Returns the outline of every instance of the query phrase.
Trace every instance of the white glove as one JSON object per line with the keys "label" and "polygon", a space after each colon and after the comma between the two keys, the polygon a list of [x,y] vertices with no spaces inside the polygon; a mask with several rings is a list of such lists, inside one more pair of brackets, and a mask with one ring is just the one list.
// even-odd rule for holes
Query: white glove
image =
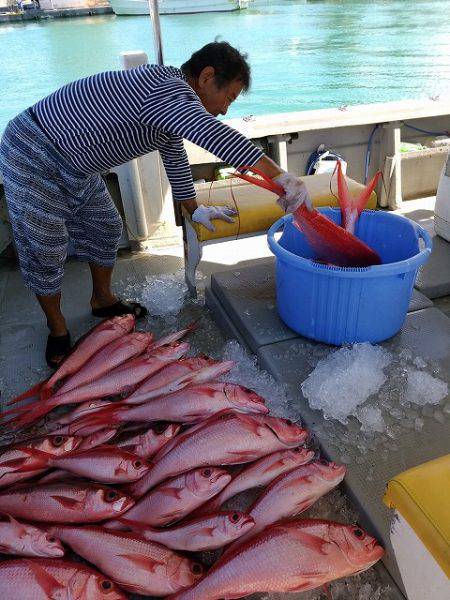
{"label": "white glove", "polygon": [[285,193],[278,198],[277,202],[286,213],[291,213],[304,203],[307,206],[308,210],[312,210],[312,203],[307,190],[306,186],[302,180],[291,174],[286,172],[284,172],[272,179],[273,181],[284,187]]}
{"label": "white glove", "polygon": [[231,223],[235,222],[231,217],[237,215],[237,211],[226,206],[209,206],[199,205],[192,214],[192,221],[199,223],[205,226],[209,231],[214,232],[216,227],[211,222],[212,219],[219,219]]}

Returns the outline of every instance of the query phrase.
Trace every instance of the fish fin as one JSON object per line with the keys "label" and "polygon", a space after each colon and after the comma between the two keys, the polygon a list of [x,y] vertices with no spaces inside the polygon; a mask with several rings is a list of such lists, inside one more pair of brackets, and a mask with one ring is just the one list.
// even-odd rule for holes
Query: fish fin
{"label": "fish fin", "polygon": [[317,498],[308,498],[308,499],[301,501],[297,503],[295,513],[293,516],[295,516],[303,512],[312,506]]}
{"label": "fish fin", "polygon": [[311,575],[307,574],[304,577],[301,573],[302,579],[302,583],[296,587],[295,585],[285,590],[285,591],[289,593],[305,591],[318,587],[323,579],[323,575],[318,574],[318,576]]}
{"label": "fish fin", "polygon": [[162,486],[159,491],[164,494],[179,500],[181,499],[181,496],[182,488],[179,488],[171,486]]}
{"label": "fish fin", "polygon": [[134,563],[138,566],[145,569],[150,571],[151,573],[155,573],[157,566],[163,566],[165,562],[158,561],[148,556],[140,554],[119,554],[118,556],[122,557],[129,560]]}
{"label": "fish fin", "polygon": [[227,454],[236,457],[236,463],[244,462],[238,459],[243,459],[248,462],[253,461],[251,460],[256,460],[258,457],[253,450],[243,450],[239,451],[228,451]]}
{"label": "fish fin", "polygon": [[119,523],[125,526],[132,531],[138,533],[144,529],[151,529],[151,527],[142,522],[130,519],[126,519],[125,517],[119,517],[109,523]]}
{"label": "fish fin", "polygon": [[24,525],[16,520],[13,516],[7,513],[2,513],[6,516],[14,530],[18,538],[22,538],[25,534],[26,536],[27,531]]}
{"label": "fish fin", "polygon": [[165,519],[169,519],[168,523],[179,519],[184,514],[182,509],[177,509],[179,510],[175,510],[167,512],[161,514],[161,517]]}
{"label": "fish fin", "polygon": [[41,390],[47,381],[48,380],[43,380],[16,397],[7,403],[8,406],[18,403],[26,399],[40,395]]}
{"label": "fish fin", "polygon": [[59,583],[51,574],[34,561],[26,559],[21,559],[25,562],[32,572],[35,579],[38,584],[49,599],[53,599],[57,597],[55,596],[63,591],[64,591],[64,586]]}
{"label": "fish fin", "polygon": [[[289,532],[290,536],[295,538],[300,541],[303,546],[310,549],[312,551],[320,553],[318,554],[327,555],[326,549],[330,545],[319,537],[312,534],[307,533],[298,529],[290,529]],[[280,525],[281,529],[283,527],[282,522]]]}
{"label": "fish fin", "polygon": [[200,536],[204,535],[208,537],[214,537],[214,532],[216,528],[214,527],[205,527],[200,530],[199,530],[197,535]]}
{"label": "fish fin", "polygon": [[323,583],[322,589],[325,595],[327,596],[328,600],[333,600],[330,588],[329,583],[325,583],[324,585]]}
{"label": "fish fin", "polygon": [[84,506],[84,502],[82,501],[76,500],[72,498],[58,495],[52,495],[51,498],[58,502],[65,508],[74,510],[78,508],[83,508]]}

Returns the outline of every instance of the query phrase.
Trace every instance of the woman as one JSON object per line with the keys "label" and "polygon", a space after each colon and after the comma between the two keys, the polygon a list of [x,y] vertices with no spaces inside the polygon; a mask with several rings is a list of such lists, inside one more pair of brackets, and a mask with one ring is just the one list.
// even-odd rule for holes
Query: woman
{"label": "woman", "polygon": [[93,285],[91,300],[92,315],[103,318],[131,312],[138,318],[145,317],[146,309],[141,304],[122,301],[111,292],[111,279],[123,223],[99,173],[154,150],[159,150],[171,187],[174,200],[183,203],[195,221],[211,229],[213,218],[231,221],[235,211],[226,207],[198,206],[190,169],[183,143],[183,137],[213,153],[226,163],[237,167],[244,164],[256,166],[283,186],[285,193],[279,200],[285,210],[293,210],[308,198],[304,184],[299,179],[285,172],[245,137],[216,118],[220,114],[225,115],[231,103],[250,87],[250,69],[245,56],[226,42],[213,42],[198,50],[181,68],[147,65],[124,71],[105,72],[70,83],[51,94],[17,116],[7,126],[0,145],[0,162],[11,223],[24,282],[35,294],[45,314],[49,330],[45,357],[49,366],[56,367],[70,349],[71,339],[60,307],[61,287],[68,244],[71,240],[78,258],[89,263]]}

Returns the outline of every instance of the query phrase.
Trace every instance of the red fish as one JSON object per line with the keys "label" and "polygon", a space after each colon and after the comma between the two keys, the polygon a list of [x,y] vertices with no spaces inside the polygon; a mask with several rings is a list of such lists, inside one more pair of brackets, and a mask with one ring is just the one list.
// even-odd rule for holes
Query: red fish
{"label": "red fish", "polygon": [[83,385],[92,382],[122,364],[140,354],[150,345],[153,339],[153,333],[132,332],[122,336],[103,347],[59,388],[54,396],[59,396]]}
{"label": "red fish", "polygon": [[[44,437],[29,441],[20,446],[14,446],[5,450],[0,456],[0,488],[8,487],[15,483],[25,480],[38,474],[44,471],[42,459],[31,456],[27,450],[39,450],[55,456],[63,456],[79,448],[84,438],[74,436],[56,435],[49,435]],[[43,469],[40,471],[36,469]]]}
{"label": "red fish", "polygon": [[33,423],[56,407],[67,404],[77,404],[89,400],[111,396],[128,394],[136,388],[139,383],[171,362],[178,359],[188,351],[189,347],[188,343],[181,343],[176,346],[160,348],[152,353],[139,356],[121,365],[89,384],[84,385],[66,393],[48,398],[44,401],[38,401],[26,407],[4,412],[2,417],[15,412],[17,415],[8,421],[8,425],[19,427]]}
{"label": "red fish", "polygon": [[98,568],[126,591],[147,596],[158,597],[164,596],[192,586],[199,579],[203,570],[201,565],[170,550],[162,545],[145,540],[139,535],[132,533],[117,532],[96,526],[75,527],[71,526],[56,526],[51,528],[52,532],[57,535],[78,554]]}
{"label": "red fish", "polygon": [[208,466],[193,470],[168,480],[149,492],[134,505],[124,516],[121,522],[125,524],[128,519],[147,524],[151,526],[160,527],[182,519],[222,490],[231,481],[231,475],[223,469]]}
{"label": "red fish", "polygon": [[267,414],[269,410],[260,396],[250,390],[234,384],[220,383],[189,387],[174,393],[157,398],[146,403],[135,406],[129,405],[125,402],[113,403],[74,423],[70,430],[76,433],[78,428],[83,429],[93,426],[115,425],[130,422],[173,421],[187,424],[202,421],[212,415],[227,409],[232,409],[247,413],[258,413]]}
{"label": "red fish", "polygon": [[0,511],[26,520],[61,523],[82,523],[95,522],[118,517],[135,505],[133,500],[121,492],[97,484],[69,482],[66,483],[34,484],[23,484],[7,491],[0,493]]}
{"label": "red fish", "polygon": [[226,552],[232,552],[234,548],[260,532],[275,522],[291,518],[305,511],[321,497],[335,487],[343,480],[346,470],[345,465],[339,465],[333,462],[315,461],[296,468],[279,476],[269,485],[248,510],[248,514],[255,520],[255,526],[249,533],[236,541]]}
{"label": "red fish", "polygon": [[201,385],[212,381],[231,370],[234,365],[234,361],[225,361],[223,362],[215,362],[199,369],[189,372],[174,379],[168,379],[166,383],[155,389],[154,384],[151,380],[146,381],[143,385],[139,387],[129,396],[125,400],[127,404],[141,404],[157,397],[170,394],[191,386]]}
{"label": "red fish", "polygon": [[152,457],[168,443],[175,438],[181,428],[181,424],[171,423],[154,426],[144,431],[129,434],[117,441],[115,445],[131,452],[144,459]]}
{"label": "red fish", "polygon": [[0,563],[0,597],[4,600],[55,600],[59,599],[76,600],[126,600],[126,596],[117,588],[113,582],[97,571],[78,562],[56,559],[47,559],[43,558],[27,559],[21,559],[11,560]]}
{"label": "red fish", "polygon": [[[140,393],[152,392],[166,386],[172,381],[177,380],[181,377],[217,363],[217,362],[210,358],[200,356],[202,357],[187,358],[181,359],[166,366],[160,371],[149,378],[139,386]],[[157,396],[162,394],[157,392]]]}
{"label": "red fish", "polygon": [[160,338],[154,341],[151,345],[151,349],[159,348],[165,345],[172,345],[177,342],[185,336],[190,333],[196,329],[196,323],[195,321],[189,325],[185,328],[176,332],[171,333]]}
{"label": "red fish", "polygon": [[85,478],[102,483],[119,484],[137,481],[150,470],[150,465],[137,456],[119,448],[111,446],[102,446],[88,450],[78,451],[63,457],[57,457],[35,450],[28,450],[32,456],[42,460],[39,466],[55,467]]}
{"label": "red fish", "polygon": [[280,475],[290,471],[301,465],[306,464],[313,460],[315,454],[314,450],[299,447],[291,449],[279,451],[264,457],[252,463],[237,474],[223,491],[202,507],[197,511],[197,515],[209,513],[219,509],[226,502],[231,498],[244,491],[253,488],[266,486]]}
{"label": "red fish", "polygon": [[66,378],[75,373],[94,355],[104,346],[131,331],[135,325],[135,317],[132,315],[124,315],[105,320],[86,333],[75,345],[52,376],[48,379],[39,383],[10,402],[10,405],[27,398],[39,395],[43,399],[53,394],[55,390]]}
{"label": "red fish", "polygon": [[0,521],[0,552],[7,554],[29,557],[60,557],[64,556],[64,550],[59,540],[49,533],[29,524],[19,522],[9,515],[5,515],[4,519]]}
{"label": "red fish", "polygon": [[210,464],[227,465],[250,462],[275,451],[297,446],[305,441],[308,435],[306,430],[288,420],[262,415],[249,415],[234,411],[224,411],[206,420],[196,429],[177,437],[175,443],[167,453],[158,460],[158,455],[153,469],[139,481],[130,486],[131,494],[139,497],[163,480],[194,468]]}
{"label": "red fish", "polygon": [[126,524],[146,539],[160,543],[171,549],[193,552],[214,550],[225,546],[251,530],[254,525],[254,520],[249,515],[239,511],[223,511],[192,519],[174,527],[155,529],[139,522],[130,523],[126,520]]}
{"label": "red fish", "polygon": [[320,587],[335,579],[352,575],[368,569],[382,557],[384,552],[375,539],[358,527],[317,520],[296,520],[273,525],[219,560],[205,576],[191,588],[170,597],[173,600],[214,600],[239,598],[256,593],[272,593],[301,592]]}
{"label": "red fish", "polygon": [[112,439],[116,434],[117,430],[113,428],[103,428],[98,431],[87,436],[82,438],[82,442],[78,450],[89,450],[97,447],[106,443]]}

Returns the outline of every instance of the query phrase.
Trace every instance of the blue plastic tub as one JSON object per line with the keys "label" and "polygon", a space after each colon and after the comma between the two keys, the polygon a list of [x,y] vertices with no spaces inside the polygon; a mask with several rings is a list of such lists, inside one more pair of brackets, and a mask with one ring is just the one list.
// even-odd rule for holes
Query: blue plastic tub
{"label": "blue plastic tub", "polygon": [[[276,258],[276,282],[278,311],[281,318],[289,327],[303,336],[319,341],[336,345],[359,342],[380,342],[393,336],[399,331],[405,320],[418,267],[426,262],[431,252],[432,243],[429,235],[421,226],[406,218],[386,211],[363,211],[358,223],[355,235],[379,253],[383,264],[365,268],[346,268],[329,266],[314,262],[315,255],[304,236],[292,223],[292,216],[288,215],[275,222],[268,232],[268,243]],[[340,225],[341,217],[340,209],[322,208],[320,212]],[[283,229],[280,239],[275,239],[275,234]],[[420,238],[425,244],[422,250],[419,244]]]}

